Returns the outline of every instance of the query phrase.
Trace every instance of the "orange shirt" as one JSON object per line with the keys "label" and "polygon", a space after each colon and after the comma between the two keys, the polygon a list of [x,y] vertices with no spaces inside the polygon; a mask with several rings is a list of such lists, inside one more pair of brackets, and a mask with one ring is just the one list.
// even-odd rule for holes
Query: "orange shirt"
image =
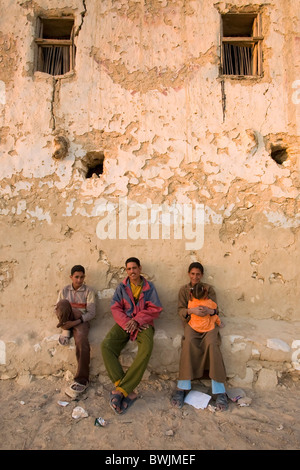
{"label": "orange shirt", "polygon": [[[220,319],[218,315],[207,315],[203,317],[198,316],[192,313],[190,318],[189,325],[196,331],[200,332],[200,333],[209,331],[215,328],[215,324],[220,325],[221,323]],[[198,299],[192,298],[188,303],[188,308],[193,308],[199,306],[204,306],[208,307],[212,309],[217,309],[217,304],[210,299]]]}

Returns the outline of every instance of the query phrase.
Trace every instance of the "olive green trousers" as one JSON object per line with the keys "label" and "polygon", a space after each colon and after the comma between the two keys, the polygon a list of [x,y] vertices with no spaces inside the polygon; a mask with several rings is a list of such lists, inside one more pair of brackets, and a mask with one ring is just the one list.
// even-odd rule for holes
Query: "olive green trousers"
{"label": "olive green trousers", "polygon": [[126,396],[131,393],[135,389],[142,379],[152,353],[153,346],[154,328],[150,326],[144,330],[140,331],[137,336],[136,341],[138,349],[135,359],[126,372],[125,373],[120,363],[119,358],[121,352],[129,341],[130,335],[126,332],[116,323],[107,334],[101,345],[102,355],[107,372],[110,378],[115,385],[117,390],[121,391]]}

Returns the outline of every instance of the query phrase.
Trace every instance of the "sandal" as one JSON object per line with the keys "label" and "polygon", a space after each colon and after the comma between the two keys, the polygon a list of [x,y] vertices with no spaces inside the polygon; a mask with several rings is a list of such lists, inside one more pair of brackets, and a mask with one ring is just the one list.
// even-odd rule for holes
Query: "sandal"
{"label": "sandal", "polygon": [[216,403],[216,410],[219,411],[224,411],[228,410],[229,404],[228,406],[228,401],[226,393],[219,393],[221,394],[217,394]]}
{"label": "sandal", "polygon": [[185,392],[186,391],[177,389],[173,395],[172,394],[171,403],[172,405],[177,408],[182,408],[183,404],[184,404]]}
{"label": "sandal", "polygon": [[[133,398],[129,398],[128,396],[124,398],[123,398],[121,406],[121,413],[119,414],[124,414],[133,404],[137,399],[137,397]],[[126,406],[123,405],[126,404]]]}
{"label": "sandal", "polygon": [[88,387],[88,383],[84,385],[76,382],[72,383],[69,388],[65,390],[66,395],[67,395],[72,398],[76,398],[85,391]]}
{"label": "sandal", "polygon": [[67,346],[69,344],[70,340],[70,338],[66,336],[62,335],[60,335],[58,340],[59,344],[63,346]]}
{"label": "sandal", "polygon": [[115,413],[117,414],[121,414],[122,412],[121,404],[124,397],[123,394],[110,392],[110,400],[109,402],[110,406]]}

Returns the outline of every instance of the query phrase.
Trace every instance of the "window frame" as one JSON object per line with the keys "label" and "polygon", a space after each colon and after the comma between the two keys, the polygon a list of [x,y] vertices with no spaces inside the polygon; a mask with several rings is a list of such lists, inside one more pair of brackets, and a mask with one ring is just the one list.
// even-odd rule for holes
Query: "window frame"
{"label": "window frame", "polygon": [[[220,58],[220,74],[222,78],[226,77],[231,78],[238,78],[253,79],[263,77],[263,71],[262,42],[264,38],[262,34],[262,22],[261,13],[257,12],[248,12],[246,13],[241,11],[232,13],[221,14],[220,23],[221,21],[220,36],[221,51]],[[224,53],[224,44],[229,44],[237,46],[253,46],[252,60],[251,61],[252,74],[236,74],[224,73],[224,64],[225,60]],[[238,16],[241,15],[245,15],[254,16],[251,36],[223,36],[223,18],[226,16]]]}
{"label": "window frame", "polygon": [[[70,72],[74,71],[75,65],[75,59],[76,49],[74,41],[75,31],[75,20],[73,16],[43,16],[41,15],[37,17],[36,28],[36,35],[35,39],[36,51],[34,65],[34,72],[42,72],[52,76],[63,76]],[[66,45],[69,49],[69,70],[61,74],[56,75],[43,70],[44,68],[43,48],[52,47],[66,47]],[[70,39],[47,39],[43,37],[43,20],[56,20],[61,21],[68,20],[72,20],[73,24],[70,35]]]}

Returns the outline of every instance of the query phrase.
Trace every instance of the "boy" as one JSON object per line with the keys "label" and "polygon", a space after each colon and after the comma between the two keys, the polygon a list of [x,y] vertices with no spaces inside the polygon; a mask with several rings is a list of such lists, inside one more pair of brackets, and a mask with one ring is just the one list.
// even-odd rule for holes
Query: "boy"
{"label": "boy", "polygon": [[91,288],[84,284],[85,274],[85,270],[83,266],[79,265],[72,266],[70,278],[72,283],[64,287],[59,293],[56,308],[56,314],[59,320],[57,327],[62,327],[63,331],[59,338],[59,343],[64,346],[69,344],[70,337],[73,335],[75,341],[77,365],[77,371],[74,377],[74,381],[71,385],[65,392],[70,398],[75,398],[87,389],[89,381],[90,347],[88,339],[88,335],[90,326],[89,321],[95,317],[95,293]]}

